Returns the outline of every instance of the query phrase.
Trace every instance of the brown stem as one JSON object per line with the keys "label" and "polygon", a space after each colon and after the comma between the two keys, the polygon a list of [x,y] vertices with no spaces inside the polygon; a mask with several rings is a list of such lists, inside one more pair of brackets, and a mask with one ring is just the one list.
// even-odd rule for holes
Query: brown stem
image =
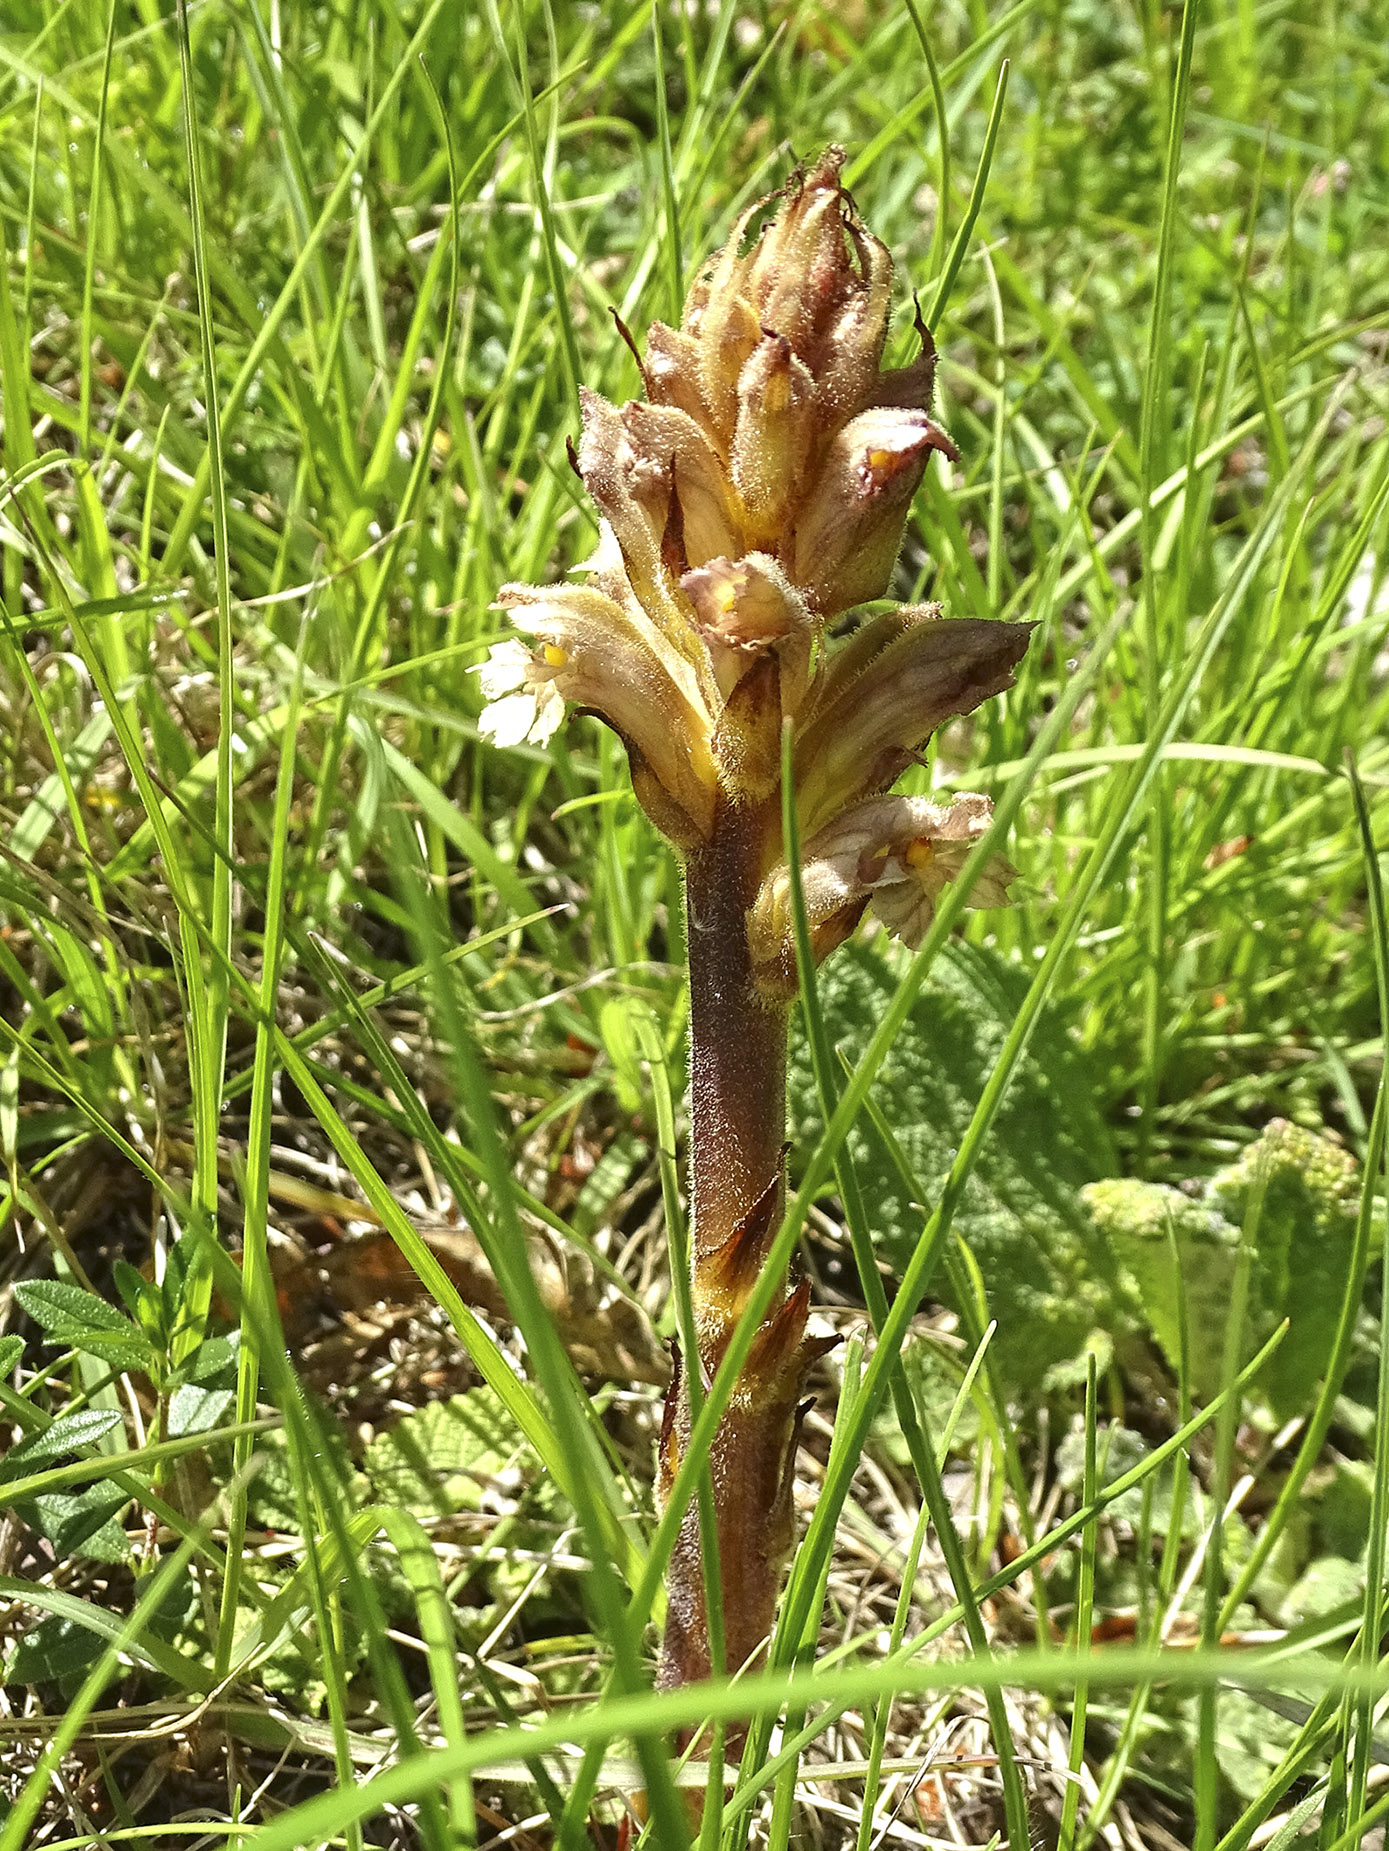
{"label": "brown stem", "polygon": [[[758,1275],[780,1219],[785,1121],[786,1009],[757,990],[752,971],[745,920],[765,868],[767,844],[779,841],[778,799],[763,804],[720,804],[710,842],[689,859],[686,872],[691,1014],[692,1294],[699,1353],[673,1388],[662,1447],[661,1488],[668,1490],[690,1432],[688,1368],[696,1366],[705,1385],[712,1378]],[[711,1449],[710,1465],[722,1592],[725,1667],[735,1671],[759,1649],[769,1632],[792,1532],[791,1473],[799,1396],[813,1347],[803,1340],[808,1294],[782,1290],[745,1363]],[[693,1503],[685,1514],[668,1573],[668,1616],[659,1675],[665,1689],[710,1675],[711,1659],[698,1512]]]}
{"label": "brown stem", "polygon": [[760,996],[754,981],[745,920],[760,884],[769,820],[764,805],[720,805],[711,842],[687,862],[686,879],[691,1045],[691,1199],[695,1252],[705,1256],[724,1245],[779,1170],[785,1125],[786,1010]]}

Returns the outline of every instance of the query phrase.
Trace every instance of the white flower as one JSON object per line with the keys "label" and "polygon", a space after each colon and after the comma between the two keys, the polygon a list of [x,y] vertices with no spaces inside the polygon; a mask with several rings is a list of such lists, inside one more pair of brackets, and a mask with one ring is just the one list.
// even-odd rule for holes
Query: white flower
{"label": "white flower", "polygon": [[[488,705],[478,720],[478,732],[501,748],[509,748],[528,742],[544,746],[563,721],[566,703],[554,680],[563,664],[563,653],[546,647],[534,653],[514,637],[493,645],[486,661],[473,667]],[[553,654],[561,657],[557,663],[548,659]]]}
{"label": "white flower", "polygon": [[[984,795],[965,793],[944,804],[917,797],[888,794],[857,803],[813,837],[804,847],[802,883],[813,952],[818,962],[852,933],[866,907],[871,907],[891,933],[915,949],[929,930],[942,889],[958,877],[976,842],[989,826],[992,805]],[[789,872],[784,863],[765,879],[749,918],[750,942],[765,983],[795,991],[795,955],[791,921]],[[1007,904],[1007,887],[1016,872],[1002,855],[992,856],[971,887],[967,905],[978,908]]]}
{"label": "white flower", "polygon": [[[894,847],[876,878],[868,883],[871,909],[893,935],[915,949],[922,943],[934,918],[937,901],[944,887],[958,877],[979,836],[988,828],[991,810],[986,798],[962,795],[947,813],[947,820],[963,824],[968,832],[962,839],[924,832]],[[992,855],[974,882],[965,904],[980,909],[1008,904],[1007,887],[1017,872],[1002,855]],[[901,799],[906,804],[925,800]],[[955,819],[950,813],[964,811]]]}

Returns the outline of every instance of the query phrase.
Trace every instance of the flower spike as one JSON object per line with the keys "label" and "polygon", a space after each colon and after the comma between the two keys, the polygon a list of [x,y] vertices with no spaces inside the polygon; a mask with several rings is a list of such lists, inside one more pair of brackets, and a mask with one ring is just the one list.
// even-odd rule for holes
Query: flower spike
{"label": "flower spike", "polygon": [[[570,707],[600,716],[625,743],[635,797],[684,860],[690,987],[691,1291],[696,1349],[677,1361],[658,1444],[658,1498],[669,1498],[688,1447],[699,1384],[709,1385],[754,1298],[764,1309],[709,1450],[709,1488],[720,1551],[724,1664],[731,1671],[755,1659],[769,1630],[794,1525],[794,1464],[809,1375],[834,1340],[809,1332],[810,1290],[783,1271],[768,1284],[785,1202],[786,1006],[797,990],[791,873],[782,839],[783,745],[789,728],[804,899],[816,963],[849,937],[868,910],[908,945],[918,945],[991,818],[987,798],[966,794],[944,803],[890,791],[936,729],[1010,687],[1032,626],[943,617],[935,605],[840,620],[890,590],[910,504],[926,470],[958,459],[953,442],[931,415],[937,352],[918,311],[919,355],[908,366],[884,370],[894,266],[843,186],[844,150],[830,147],[774,196],[751,205],[695,278],[678,328],[654,323],[638,358],[645,398],[620,406],[582,390],[582,433],[570,457],[600,517],[598,549],[565,586],[505,586],[498,600],[514,628],[475,670],[486,703],[477,730],[498,746],[546,746]],[[662,1688],[706,1677],[712,1668],[700,1510],[684,1511],[669,1566]],[[1003,905],[1015,870],[998,854],[977,871],[968,904]]]}

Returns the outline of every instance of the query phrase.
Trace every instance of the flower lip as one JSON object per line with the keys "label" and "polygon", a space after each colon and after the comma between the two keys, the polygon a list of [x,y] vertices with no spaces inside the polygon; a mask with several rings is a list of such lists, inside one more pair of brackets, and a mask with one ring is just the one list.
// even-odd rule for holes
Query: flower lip
{"label": "flower lip", "polygon": [[[988,829],[993,812],[989,799],[976,793],[962,793],[947,803],[899,794],[874,797],[853,805],[808,840],[803,849],[802,885],[813,950],[818,963],[852,931],[866,906],[871,907],[891,933],[916,948],[933,920],[940,892],[958,877],[977,841]],[[765,984],[775,991],[795,992],[795,953],[791,919],[789,871],[784,864],[765,879],[749,918],[750,941]],[[979,872],[965,904],[977,908],[1004,905],[1015,871],[1002,855],[993,855]]]}
{"label": "flower lip", "polygon": [[876,442],[864,446],[857,463],[857,473],[864,492],[870,494],[882,488],[931,449],[948,450],[949,441],[926,421],[919,426],[913,421],[888,432]]}
{"label": "flower lip", "polygon": [[486,660],[469,670],[477,675],[487,704],[478,721],[478,734],[504,749],[527,743],[545,745],[563,721],[566,701],[553,680],[558,665],[535,654],[516,638],[508,638],[493,645]]}

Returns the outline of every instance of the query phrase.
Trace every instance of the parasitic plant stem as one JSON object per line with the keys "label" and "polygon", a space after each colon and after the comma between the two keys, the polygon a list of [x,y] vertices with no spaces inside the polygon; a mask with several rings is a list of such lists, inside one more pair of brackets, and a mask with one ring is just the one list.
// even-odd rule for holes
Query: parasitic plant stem
{"label": "parasitic plant stem", "polygon": [[[670,1400],[661,1456],[661,1491],[673,1480],[690,1426],[689,1369],[698,1365],[702,1382],[712,1380],[759,1268],[759,1245],[774,1234],[781,1215],[788,1008],[780,997],[768,997],[757,984],[744,923],[761,884],[767,837],[781,824],[770,803],[738,805],[722,802],[716,811],[710,842],[686,862],[686,895],[690,985],[691,1294],[698,1347]],[[718,1548],[726,1667],[735,1671],[756,1651],[770,1630],[790,1528],[791,1457],[794,1414],[783,1393],[759,1396],[757,1380],[745,1369],[716,1438],[710,1465]],[[708,1676],[711,1657],[698,1512],[689,1507],[667,1573],[668,1615],[659,1679],[664,1688]]]}
{"label": "parasitic plant stem", "polygon": [[[884,369],[893,264],[840,183],[843,151],[831,148],[773,198],[750,207],[694,280],[679,330],[653,323],[640,364],[646,398],[619,408],[583,390],[584,433],[572,460],[601,515],[599,543],[578,584],[504,587],[499,600],[521,634],[495,644],[479,671],[487,703],[478,730],[501,746],[546,743],[572,706],[600,716],[625,742],[635,798],[685,861],[690,983],[691,1284],[697,1355],[681,1359],[662,1422],[657,1493],[667,1497],[691,1429],[690,1381],[713,1377],[765,1263],[783,1211],[787,1010],[798,988],[789,873],[782,837],[782,728],[790,725],[806,921],[817,964],[852,933],[867,908],[908,945],[921,943],[942,887],[957,875],[990,817],[988,799],[966,793],[944,802],[891,792],[936,728],[1010,686],[1031,626],[945,617],[931,604],[866,614],[837,641],[846,613],[887,593],[910,502],[932,454],[957,455],[932,415],[935,348],[918,316],[919,355],[902,368]],[[756,1335],[714,1439],[710,1461],[727,1671],[755,1657],[769,1634],[794,1529],[794,1458],[808,1370],[829,1344],[807,1334],[809,1286],[784,1279]],[[669,1568],[668,1620],[658,1679],[665,1688],[705,1678],[712,1667],[699,1516],[686,1511]],[[1013,870],[996,856],[972,887],[971,905],[1002,905]]]}
{"label": "parasitic plant stem", "polygon": [[779,803],[755,805],[720,804],[710,842],[686,861],[686,892],[691,1024],[690,1073],[691,1202],[695,1259],[722,1247],[750,1212],[780,1168],[785,1127],[786,1002],[766,994],[757,983],[744,924],[762,882],[767,840],[780,841]]}

